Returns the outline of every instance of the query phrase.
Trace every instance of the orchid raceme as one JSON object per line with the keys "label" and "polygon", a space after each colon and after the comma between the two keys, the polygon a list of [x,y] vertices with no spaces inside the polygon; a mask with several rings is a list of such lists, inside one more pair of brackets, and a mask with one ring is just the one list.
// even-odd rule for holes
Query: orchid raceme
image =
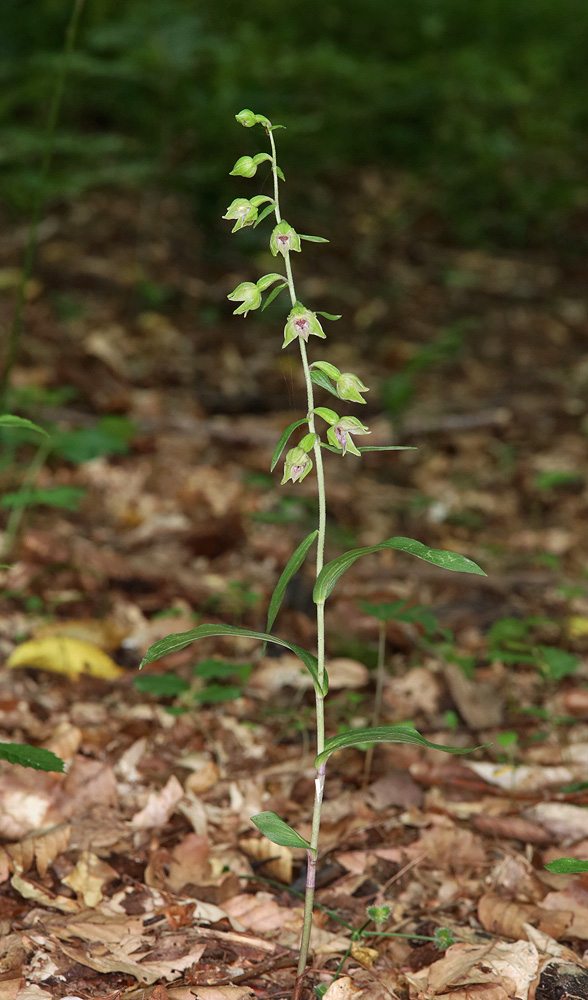
{"label": "orchid raceme", "polygon": [[[251,198],[236,197],[222,218],[235,222],[232,232],[259,224],[273,213],[273,225],[269,238],[269,252],[283,264],[283,270],[262,275],[256,282],[242,281],[227,298],[239,304],[234,313],[244,315],[266,305],[287,289],[290,302],[284,328],[283,347],[295,347],[299,352],[306,394],[305,416],[293,421],[282,433],[271,459],[272,472],[289,442],[281,485],[292,484],[297,490],[311,472],[315,473],[319,512],[316,527],[300,542],[281,573],[270,602],[265,632],[223,624],[205,624],[158,642],[147,653],[143,662],[150,662],[195,640],[216,635],[238,635],[284,646],[294,653],[311,675],[315,692],[316,714],[315,792],[311,830],[307,840],[271,811],[262,812],[251,818],[260,831],[277,845],[304,848],[307,852],[307,875],[303,925],[295,996],[298,1000],[306,967],[311,933],[322,802],[328,757],[336,750],[370,742],[401,742],[458,753],[466,751],[429,742],[408,724],[354,729],[327,738],[325,723],[325,699],[329,688],[325,663],[325,605],[338,579],[359,559],[388,549],[427,561],[434,566],[453,571],[484,574],[473,561],[457,553],[434,549],[414,539],[398,537],[343,553],[325,565],[324,556],[327,519],[327,499],[323,454],[335,450],[341,455],[362,455],[353,438],[371,433],[356,416],[341,415],[327,406],[315,405],[315,389],[353,404],[364,404],[368,386],[353,372],[342,372],[328,360],[309,360],[308,351],[318,345],[309,338],[327,339],[318,316],[332,321],[341,317],[317,309],[313,311],[298,300],[292,267],[291,252],[301,252],[301,240],[314,244],[327,242],[322,237],[302,236],[281,216],[280,183],[285,178],[278,164],[274,132],[278,128],[265,117],[245,108],[235,118],[247,129],[260,125],[269,140],[269,152],[242,155],[236,162],[230,174],[239,178],[254,179],[260,166],[269,163],[274,197],[255,193]],[[313,600],[316,607],[316,653],[270,634],[290,580],[300,569],[310,550],[314,549],[316,562]],[[326,440],[322,440],[317,426],[317,418],[326,422]],[[368,447],[370,451],[393,450],[396,445]]]}

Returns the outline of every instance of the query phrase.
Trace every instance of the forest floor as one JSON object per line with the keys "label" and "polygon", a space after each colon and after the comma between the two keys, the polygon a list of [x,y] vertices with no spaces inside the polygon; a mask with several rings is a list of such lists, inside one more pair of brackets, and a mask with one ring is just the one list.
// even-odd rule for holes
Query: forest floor
{"label": "forest floor", "polygon": [[[252,827],[250,816],[270,808],[308,836],[314,787],[312,683],[293,656],[267,653],[252,639],[209,638],[137,671],[147,646],[166,635],[215,621],[264,631],[269,597],[291,553],[316,523],[313,477],[280,487],[281,465],[269,476],[270,457],[285,426],[304,415],[305,397],[294,348],[281,351],[281,309],[232,318],[226,296],[237,283],[276,269],[273,257],[257,252],[225,262],[173,197],[145,205],[132,196],[97,194],[44,218],[14,382],[14,410],[52,429],[53,448],[32,484],[26,479],[33,446],[8,446],[0,472],[5,531],[0,588],[0,727],[0,739],[49,747],[67,762],[66,775],[3,765],[0,774],[0,994],[8,1000],[83,997],[225,1000],[291,995],[302,916],[305,852],[272,846]],[[329,248],[306,245],[298,266],[300,298],[310,306],[344,314],[310,350],[370,385],[366,406],[348,408],[373,431],[369,444],[415,446],[415,450],[326,458],[329,519],[326,556],[398,535],[462,553],[483,566],[487,576],[448,573],[392,551],[359,560],[339,582],[327,604],[328,734],[372,721],[379,625],[362,604],[399,603],[388,625],[381,723],[410,721],[432,742],[485,748],[459,758],[398,744],[342,751],[329,761],[309,987],[329,984],[338,968],[337,999],[476,997],[492,1000],[561,996],[563,967],[581,997],[588,936],[588,879],[550,874],[543,865],[562,855],[588,859],[588,373],[585,262],[562,253],[495,254],[449,247],[421,226],[405,236],[391,224],[400,194],[377,174],[366,173],[341,200]],[[311,558],[291,585],[274,631],[292,643],[314,648]],[[10,326],[26,228],[8,223],[0,257],[0,324]],[[65,638],[82,639],[112,659],[111,678],[76,673]],[[366,906],[389,904],[386,925],[367,923]],[[16,525],[22,490],[32,486],[28,507]],[[97,652],[88,669],[109,663]]]}

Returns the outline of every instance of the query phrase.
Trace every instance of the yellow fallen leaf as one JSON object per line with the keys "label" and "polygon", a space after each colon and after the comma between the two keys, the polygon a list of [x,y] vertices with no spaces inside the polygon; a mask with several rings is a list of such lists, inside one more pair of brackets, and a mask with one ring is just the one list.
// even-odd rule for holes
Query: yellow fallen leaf
{"label": "yellow fallen leaf", "polygon": [[35,630],[33,638],[38,639],[60,636],[79,639],[94,645],[107,652],[115,650],[120,646],[127,633],[125,629],[112,619],[71,619],[55,621],[41,626]]}
{"label": "yellow fallen leaf", "polygon": [[96,646],[82,640],[68,637],[55,636],[27,641],[16,648],[5,663],[9,668],[32,667],[63,674],[76,680],[82,673],[108,680],[117,679],[125,673],[110,657]]}
{"label": "yellow fallen leaf", "polygon": [[588,635],[588,618],[581,616],[569,616],[566,621],[566,631],[569,638],[578,638]]}

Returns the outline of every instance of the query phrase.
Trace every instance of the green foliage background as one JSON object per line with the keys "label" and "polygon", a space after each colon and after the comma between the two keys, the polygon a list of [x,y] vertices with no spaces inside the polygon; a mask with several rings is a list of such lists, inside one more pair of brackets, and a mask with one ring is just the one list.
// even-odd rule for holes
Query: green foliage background
{"label": "green foliage background", "polygon": [[[230,0],[87,0],[57,137],[56,158],[47,194],[71,198],[96,185],[154,186],[188,192],[199,211],[235,195],[229,183],[219,191],[230,155],[251,152],[241,130],[230,127],[235,111],[247,106],[289,126],[281,142],[284,160],[299,186],[321,173],[348,181],[355,165],[380,165],[415,177],[423,206],[458,240],[520,244],[586,241],[580,222],[588,204],[588,62],[584,40],[588,37],[588,4],[583,0],[341,0],[337,2],[257,0],[256,5]],[[15,211],[27,209],[38,178],[38,165],[51,85],[59,64],[71,0],[4,0],[3,30],[0,36],[0,107],[4,124],[0,168],[2,199]]]}

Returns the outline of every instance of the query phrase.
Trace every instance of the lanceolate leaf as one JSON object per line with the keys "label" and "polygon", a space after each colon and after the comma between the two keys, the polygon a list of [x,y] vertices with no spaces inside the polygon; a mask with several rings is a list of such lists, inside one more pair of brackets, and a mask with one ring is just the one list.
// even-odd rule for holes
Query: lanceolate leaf
{"label": "lanceolate leaf", "polygon": [[318,535],[318,530],[314,530],[305,538],[292,555],[280,577],[274,591],[269,605],[267,623],[267,632],[269,633],[280,608],[288,583],[304,562],[307,553]]}
{"label": "lanceolate leaf", "polygon": [[333,314],[323,311],[317,310],[317,314],[329,320],[334,321],[342,318],[342,314]]}
{"label": "lanceolate leaf", "polygon": [[271,642],[285,647],[295,654],[309,671],[313,679],[316,688],[319,693],[326,695],[328,688],[328,679],[325,671],[322,690],[318,680],[318,663],[316,658],[313,654],[299,646],[263,632],[255,631],[239,627],[221,624],[203,624],[185,632],[173,634],[153,644],[147,651],[139,667],[155,661],[168,654],[182,649],[197,639],[223,635],[228,635],[258,639],[263,642]]}
{"label": "lanceolate leaf", "polygon": [[466,557],[450,551],[430,548],[416,540],[402,537],[395,537],[384,541],[373,546],[368,546],[348,551],[325,565],[318,576],[313,593],[314,602],[324,601],[330,594],[335,584],[342,574],[359,558],[364,555],[369,555],[387,549],[402,551],[422,559],[431,564],[447,570],[459,572],[467,572],[479,575],[486,575],[478,565]]}
{"label": "lanceolate leaf", "polygon": [[273,201],[265,207],[259,214],[256,220],[253,225],[253,229],[257,227],[261,221],[275,209],[275,204]]}
{"label": "lanceolate leaf", "polygon": [[310,376],[313,383],[326,390],[336,397],[339,398],[335,388],[327,376],[319,369],[313,368],[310,372]]}
{"label": "lanceolate leaf", "polygon": [[332,753],[338,750],[367,743],[382,742],[389,742],[411,744],[455,754],[463,754],[479,748],[456,748],[430,742],[409,725],[398,724],[386,726],[358,728],[345,732],[326,740],[324,750],[315,759],[314,763],[317,768],[326,762]]}
{"label": "lanceolate leaf", "polygon": [[284,431],[274,451],[271,462],[270,471],[273,471],[282,453],[287,442],[294,430],[304,424],[308,423],[308,419],[304,418],[290,424]]}
{"label": "lanceolate leaf", "polygon": [[26,744],[12,743],[0,743],[0,759],[6,760],[10,763],[48,772],[64,772],[64,761],[52,752],[44,748],[37,748]]}
{"label": "lanceolate leaf", "polygon": [[588,872],[588,861],[567,857],[555,859],[545,865],[546,869],[553,873],[560,874],[571,874]]}
{"label": "lanceolate leaf", "polygon": [[284,288],[287,287],[287,281],[284,281],[283,283],[274,287],[267,297],[264,303],[261,308],[262,313],[267,306],[271,303]]}
{"label": "lanceolate leaf", "polygon": [[270,811],[265,811],[251,817],[252,821],[257,827],[271,842],[284,847],[293,847],[308,849],[310,848],[310,844],[274,812]]}
{"label": "lanceolate leaf", "polygon": [[399,450],[417,450],[415,446],[396,446],[393,445],[389,446],[358,446],[360,452],[392,451]]}
{"label": "lanceolate leaf", "polygon": [[326,243],[330,242],[328,239],[320,237],[307,235],[299,234],[301,240],[304,240],[317,243]]}
{"label": "lanceolate leaf", "polygon": [[28,419],[9,414],[0,415],[0,426],[12,427],[30,430],[37,432],[47,437],[50,435],[42,428]]}

